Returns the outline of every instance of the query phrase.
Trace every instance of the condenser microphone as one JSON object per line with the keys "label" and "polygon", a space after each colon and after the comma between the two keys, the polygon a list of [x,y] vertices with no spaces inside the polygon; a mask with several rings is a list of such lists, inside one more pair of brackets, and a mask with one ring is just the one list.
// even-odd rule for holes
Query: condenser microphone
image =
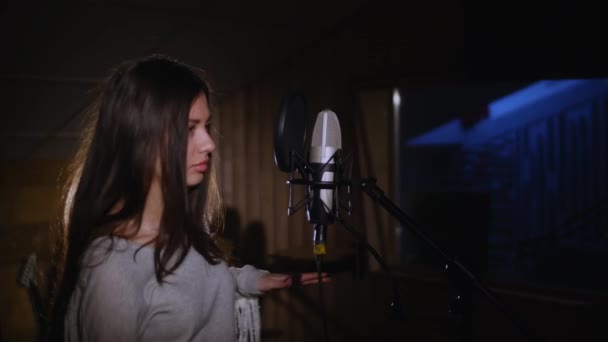
{"label": "condenser microphone", "polygon": [[[314,126],[309,153],[309,163],[312,170],[309,176],[312,182],[333,182],[335,179],[336,167],[336,152],[341,149],[342,145],[341,131],[337,115],[332,111],[327,109],[319,112]],[[333,213],[336,209],[337,205],[335,198],[333,189],[321,188],[312,186],[310,192],[310,201],[307,207],[307,218],[310,223],[315,224],[329,224],[334,222],[335,216]]]}

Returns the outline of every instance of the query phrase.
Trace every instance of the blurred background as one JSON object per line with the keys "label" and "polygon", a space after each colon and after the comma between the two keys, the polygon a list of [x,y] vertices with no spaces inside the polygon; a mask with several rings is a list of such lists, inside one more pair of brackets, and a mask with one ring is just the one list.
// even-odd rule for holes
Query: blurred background
{"label": "blurred background", "polygon": [[[225,235],[240,261],[278,272],[314,271],[311,228],[302,211],[287,217],[287,176],[273,164],[274,123],[281,97],[294,90],[307,96],[311,127],[318,112],[329,107],[340,117],[344,150],[353,155],[353,174],[375,177],[387,196],[419,223],[421,229],[443,249],[466,265],[517,318],[515,322],[460,278],[451,276],[435,253],[358,189],[352,193],[353,213],[346,218],[387,261],[398,282],[405,318],[394,321],[389,314],[390,286],[377,262],[338,224],[330,226],[326,268],[335,279],[323,288],[331,340],[513,341],[526,339],[518,325],[531,327],[537,341],[607,340],[608,334],[600,328],[608,301],[608,205],[608,72],[603,11],[588,2],[542,2],[404,1],[399,4],[381,1],[231,1],[159,0],[26,2],[5,0],[0,1],[0,161],[0,341],[35,341],[37,328],[30,291],[17,281],[28,256],[35,255],[37,264],[34,274],[44,300],[55,223],[59,215],[59,179],[74,152],[82,127],[84,110],[96,85],[118,62],[159,52],[205,69],[215,89],[214,120],[221,135],[218,143],[222,186],[227,215]],[[297,287],[261,298],[263,341],[300,341],[323,340],[318,289]]]}

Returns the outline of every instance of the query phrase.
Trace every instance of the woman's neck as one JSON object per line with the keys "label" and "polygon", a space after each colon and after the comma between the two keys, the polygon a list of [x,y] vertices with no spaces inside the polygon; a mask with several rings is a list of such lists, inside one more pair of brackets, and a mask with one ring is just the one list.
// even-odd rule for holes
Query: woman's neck
{"label": "woman's neck", "polygon": [[[132,220],[116,228],[114,233],[130,240],[141,244],[145,244],[155,239],[158,235],[164,206],[163,205],[162,191],[159,182],[153,180],[147,195],[144,206],[139,227],[137,227],[136,222]],[[124,205],[124,200],[120,200],[114,207],[111,212],[116,213],[120,211]]]}
{"label": "woman's neck", "polygon": [[159,232],[163,210],[162,190],[159,182],[153,181],[148,192],[142,215],[140,227],[138,233],[131,240],[141,243],[146,243],[156,238]]}

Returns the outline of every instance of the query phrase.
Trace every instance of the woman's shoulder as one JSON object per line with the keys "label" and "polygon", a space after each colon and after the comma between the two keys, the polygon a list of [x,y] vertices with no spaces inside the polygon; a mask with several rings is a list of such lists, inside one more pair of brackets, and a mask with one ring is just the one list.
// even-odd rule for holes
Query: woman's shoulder
{"label": "woman's shoulder", "polygon": [[153,276],[154,270],[153,259],[152,255],[153,251],[152,247],[138,245],[128,240],[117,237],[104,236],[93,240],[84,255],[82,266],[84,273],[94,273],[98,276],[105,277],[112,277],[116,275],[123,277],[127,276],[139,278],[144,281]]}
{"label": "woman's shoulder", "polygon": [[145,255],[150,252],[145,249],[139,251],[126,240],[118,238],[102,237],[94,240],[88,247],[84,255],[77,286],[72,295],[71,302],[74,309],[82,305],[86,308],[81,312],[85,315],[114,312],[115,318],[143,310],[149,305],[149,299],[156,286],[153,262],[146,261],[152,259],[151,255]]}

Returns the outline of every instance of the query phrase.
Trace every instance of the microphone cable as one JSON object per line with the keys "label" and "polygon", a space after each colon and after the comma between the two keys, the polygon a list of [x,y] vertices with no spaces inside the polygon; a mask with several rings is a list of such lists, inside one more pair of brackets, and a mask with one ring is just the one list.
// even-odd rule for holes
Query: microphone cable
{"label": "microphone cable", "polygon": [[322,224],[317,224],[314,226],[313,245],[313,250],[315,257],[316,268],[317,272],[318,286],[319,303],[321,311],[323,327],[323,331],[324,341],[328,342],[329,340],[328,326],[326,309],[325,308],[325,302],[323,292],[323,286],[322,279],[323,281],[322,270],[322,263],[323,257],[326,253],[326,244],[325,242],[326,226]]}

